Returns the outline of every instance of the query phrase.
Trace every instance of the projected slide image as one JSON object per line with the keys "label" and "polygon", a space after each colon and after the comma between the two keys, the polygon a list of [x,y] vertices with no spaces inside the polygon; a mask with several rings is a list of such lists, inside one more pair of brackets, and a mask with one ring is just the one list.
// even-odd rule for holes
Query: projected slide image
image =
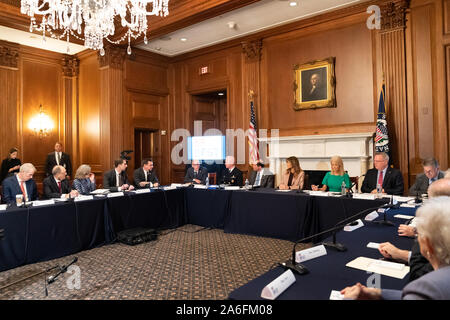
{"label": "projected slide image", "polygon": [[188,158],[191,160],[195,159],[202,160],[221,160],[225,158],[225,136],[195,136],[193,137],[189,137],[188,142]]}

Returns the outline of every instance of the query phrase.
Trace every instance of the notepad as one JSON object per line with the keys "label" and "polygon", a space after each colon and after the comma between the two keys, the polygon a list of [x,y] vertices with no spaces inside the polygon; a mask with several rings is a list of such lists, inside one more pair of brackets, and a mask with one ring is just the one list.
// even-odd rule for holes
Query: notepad
{"label": "notepad", "polygon": [[403,279],[410,271],[410,267],[403,264],[385,261],[363,257],[359,257],[346,264],[345,266],[357,269],[375,273],[399,279]]}

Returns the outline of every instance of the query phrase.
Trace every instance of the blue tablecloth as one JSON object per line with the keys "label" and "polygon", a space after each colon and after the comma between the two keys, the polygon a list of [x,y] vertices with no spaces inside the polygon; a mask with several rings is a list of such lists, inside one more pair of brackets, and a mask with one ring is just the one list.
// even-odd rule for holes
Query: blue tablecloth
{"label": "blue tablecloth", "polygon": [[[364,221],[365,226],[351,232],[340,231],[337,235],[337,241],[347,247],[347,252],[340,252],[327,248],[327,255],[302,263],[310,272],[305,275],[295,275],[297,281],[276,299],[281,300],[308,299],[319,300],[328,300],[332,290],[339,290],[359,282],[364,285],[370,285],[375,283],[373,274],[347,267],[345,265],[360,256],[376,259],[383,258],[377,249],[366,248],[369,242],[383,243],[389,241],[401,249],[410,250],[414,239],[397,236],[397,226],[406,220],[393,218],[393,214],[411,214],[411,210],[400,210],[389,211],[389,219],[396,223],[395,227],[382,225]],[[262,300],[261,295],[262,289],[285,271],[283,267],[276,267],[232,292],[229,296],[230,299],[241,300]],[[408,283],[409,274],[403,280],[385,276],[380,276],[380,287],[386,289],[401,289]],[[289,257],[291,253],[287,252],[285,257]]]}
{"label": "blue tablecloth", "polygon": [[206,227],[223,228],[225,232],[247,234],[284,239],[294,241],[317,232],[358,211],[382,204],[376,200],[356,200],[341,198],[312,197],[295,191],[284,193],[272,190],[244,191],[188,189],[181,188],[176,190],[158,191],[142,194],[128,193],[123,196],[110,198],[103,197],[85,201],[58,203],[54,205],[28,208],[11,208],[0,212],[0,229],[5,229],[5,238],[0,241],[0,271],[31,263],[57,258],[102,245],[114,242],[119,231],[140,227],[158,229],[176,228],[187,223]]}

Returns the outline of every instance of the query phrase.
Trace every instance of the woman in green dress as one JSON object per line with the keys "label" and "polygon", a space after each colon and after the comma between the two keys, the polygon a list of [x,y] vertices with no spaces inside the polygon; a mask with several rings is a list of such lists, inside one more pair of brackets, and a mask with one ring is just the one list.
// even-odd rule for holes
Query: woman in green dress
{"label": "woman in green dress", "polygon": [[317,185],[311,185],[311,189],[314,191],[326,191],[328,186],[328,190],[332,192],[341,192],[341,187],[344,180],[346,189],[350,188],[351,185],[349,176],[344,170],[343,162],[341,157],[337,156],[333,156],[330,161],[331,163],[331,172],[328,172],[323,179],[322,184],[323,185],[320,189]]}

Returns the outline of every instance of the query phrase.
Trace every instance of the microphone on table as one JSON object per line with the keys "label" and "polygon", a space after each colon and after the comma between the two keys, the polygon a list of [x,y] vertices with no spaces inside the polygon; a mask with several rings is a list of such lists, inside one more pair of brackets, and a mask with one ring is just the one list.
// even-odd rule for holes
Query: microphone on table
{"label": "microphone on table", "polygon": [[416,192],[415,203],[422,203],[423,201],[421,197],[419,197],[420,191],[418,191]]}
{"label": "microphone on table", "polygon": [[388,226],[394,226],[396,225],[392,222],[387,220],[386,210],[391,208],[396,209],[397,209],[400,207],[400,203],[393,204],[393,195],[390,201],[389,207],[385,208],[384,207],[383,216],[383,220],[374,221],[372,222]]}
{"label": "microphone on table", "polygon": [[67,272],[68,267],[72,265],[73,264],[78,261],[78,258],[76,257],[74,257],[72,261],[68,264],[65,266],[60,267],[60,270],[54,275],[49,277],[47,281],[48,284],[50,284],[54,282],[58,277],[60,275],[66,272]]}
{"label": "microphone on table", "polygon": [[300,275],[306,274],[310,271],[303,265],[296,262],[296,246],[300,243],[317,237],[330,232],[334,232],[333,235],[333,243],[321,243],[325,246],[334,248],[339,251],[345,251],[348,249],[343,245],[336,242],[336,232],[344,227],[348,222],[359,218],[363,215],[369,212],[382,208],[390,208],[396,206],[391,204],[385,204],[383,205],[363,210],[352,216],[347,218],[340,221],[333,227],[329,229],[296,241],[295,241],[292,252],[292,258],[280,264],[281,266],[294,272]]}
{"label": "microphone on table", "polygon": [[[333,241],[331,242],[323,242],[322,244],[327,247],[329,247],[341,252],[345,251],[348,249],[343,245],[341,244],[336,242],[336,234],[339,229],[345,227],[345,225],[354,226],[358,224],[357,219],[361,218],[364,215],[372,211],[378,210],[379,209],[384,208],[385,210],[389,208],[397,208],[397,203],[396,205],[390,204],[384,204],[384,205],[373,208],[366,209],[350,217],[344,219],[338,222],[334,227],[338,227],[333,231]],[[352,221],[351,224],[347,222]],[[374,221],[372,222],[376,222],[378,221]]]}

